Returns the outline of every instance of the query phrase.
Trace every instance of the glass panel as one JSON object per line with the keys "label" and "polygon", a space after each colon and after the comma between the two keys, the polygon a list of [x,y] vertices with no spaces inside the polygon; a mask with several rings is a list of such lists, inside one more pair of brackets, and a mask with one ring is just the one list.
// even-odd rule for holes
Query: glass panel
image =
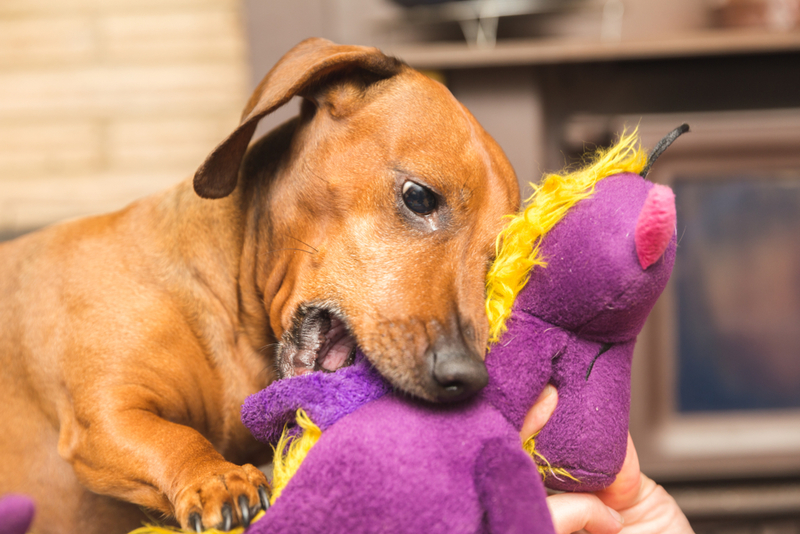
{"label": "glass panel", "polygon": [[722,180],[678,180],[674,186],[678,213],[679,243],[674,275],[677,290],[679,335],[679,364],[678,403],[680,412],[785,408],[800,408],[800,173],[788,180],[765,176],[745,176]]}

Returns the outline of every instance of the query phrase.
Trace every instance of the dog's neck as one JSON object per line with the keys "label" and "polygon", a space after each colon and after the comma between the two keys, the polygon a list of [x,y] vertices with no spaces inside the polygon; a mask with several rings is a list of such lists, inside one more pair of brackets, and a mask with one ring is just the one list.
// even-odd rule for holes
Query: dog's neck
{"label": "dog's neck", "polygon": [[134,220],[147,226],[142,231],[152,233],[154,247],[173,257],[173,265],[180,266],[194,276],[199,277],[214,291],[229,313],[235,313],[236,305],[233,283],[238,279],[239,261],[244,244],[244,226],[240,212],[245,202],[237,192],[221,200],[200,199],[193,191],[191,181],[184,181],[171,189],[131,206]]}
{"label": "dog's neck", "polygon": [[190,276],[204,295],[191,294],[183,295],[186,304],[195,307],[204,305],[191,302],[199,300],[213,301],[211,317],[238,332],[244,331],[250,349],[270,358],[276,340],[270,320],[270,307],[275,299],[293,256],[279,253],[283,249],[297,245],[284,243],[274,225],[280,224],[272,213],[280,210],[280,204],[275,198],[275,185],[291,179],[291,170],[283,168],[283,158],[288,150],[297,121],[292,120],[255,142],[243,162],[238,185],[232,194],[224,198],[211,200],[200,198],[194,191],[190,179],[145,201],[130,206],[134,221],[145,221],[146,228],[141,230],[152,234],[156,249],[147,253],[157,258],[164,253],[172,258],[171,262],[154,260],[161,264],[182,265],[181,272],[165,272],[161,276]]}

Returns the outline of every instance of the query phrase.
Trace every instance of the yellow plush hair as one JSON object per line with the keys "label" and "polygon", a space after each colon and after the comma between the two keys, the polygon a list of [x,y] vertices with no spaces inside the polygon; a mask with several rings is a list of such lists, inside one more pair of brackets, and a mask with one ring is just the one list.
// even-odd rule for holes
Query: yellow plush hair
{"label": "yellow plush hair", "polygon": [[[192,534],[195,532],[172,527],[165,526],[149,525],[149,524],[128,533],[131,534]],[[202,531],[205,534],[243,534],[245,530],[244,527],[235,527],[228,531],[223,531],[213,528]],[[262,510],[254,517],[251,524],[254,523],[263,517],[265,512]]]}
{"label": "yellow plush hair", "polygon": [[640,174],[647,163],[647,154],[639,147],[637,132],[629,134],[623,133],[617,143],[610,148],[597,150],[583,167],[570,173],[546,175],[538,186],[532,184],[535,193],[528,199],[528,206],[519,214],[512,217],[498,237],[496,243],[497,256],[488,273],[486,285],[487,289],[486,310],[490,325],[490,343],[496,343],[506,328],[505,323],[510,315],[516,296],[525,285],[534,266],[546,266],[546,260],[540,257],[539,252],[542,237],[558,223],[572,206],[591,195],[597,182],[605,177],[625,172]]}
{"label": "yellow plush hair", "polygon": [[274,467],[273,472],[271,503],[275,502],[288,482],[292,478],[310,450],[319,439],[321,435],[321,429],[311,421],[309,417],[302,409],[298,409],[296,419],[298,425],[304,430],[300,437],[289,442],[286,429],[275,447],[273,462]]}
{"label": "yellow plush hair", "polygon": [[553,468],[548,460],[541,454],[535,450],[535,439],[538,434],[538,432],[523,442],[523,448],[534,460],[537,458],[541,459],[547,466],[541,465],[537,462],[536,466],[539,473],[543,479],[549,474],[556,478],[562,476],[580,483],[580,480],[571,475],[566,469],[557,467]]}

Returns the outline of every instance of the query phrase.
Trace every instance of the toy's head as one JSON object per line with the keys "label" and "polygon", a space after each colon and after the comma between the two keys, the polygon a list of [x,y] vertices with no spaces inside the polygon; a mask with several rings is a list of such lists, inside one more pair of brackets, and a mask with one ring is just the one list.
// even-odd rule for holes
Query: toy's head
{"label": "toy's head", "polygon": [[[560,353],[545,356],[552,358],[550,382],[559,390],[559,403],[552,417],[535,439],[537,458],[545,467],[546,485],[558,489],[593,491],[610,485],[622,465],[626,451],[630,394],[630,366],[635,339],[670,276],[674,262],[676,243],[674,196],[669,188],[651,183],[641,176],[653,161],[634,147],[635,138],[629,136],[594,162],[594,176],[586,176],[586,169],[566,176],[551,176],[543,182],[527,215],[531,221],[547,218],[555,197],[568,206],[536,237],[529,278],[517,295],[512,314],[526,313],[568,334],[570,341]],[[574,478],[555,475],[563,468]],[[614,164],[598,164],[604,157]]]}
{"label": "toy's head", "polygon": [[[530,314],[575,334],[582,339],[607,344],[621,343],[635,339],[671,274],[675,251],[675,213],[674,196],[668,187],[656,185],[633,173],[623,173],[607,177],[597,183],[593,195],[575,205],[559,224],[543,237],[540,247],[540,255],[546,266],[533,269],[526,287],[518,294],[516,306]],[[644,254],[647,259],[645,265],[639,258]]]}

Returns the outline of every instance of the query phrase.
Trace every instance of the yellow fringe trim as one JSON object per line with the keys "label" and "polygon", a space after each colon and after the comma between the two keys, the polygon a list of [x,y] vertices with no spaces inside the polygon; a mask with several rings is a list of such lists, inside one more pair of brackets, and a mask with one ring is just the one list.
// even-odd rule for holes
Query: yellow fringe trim
{"label": "yellow fringe trim", "polygon": [[545,176],[539,185],[531,184],[535,192],[527,201],[528,205],[520,214],[513,216],[498,236],[496,243],[496,258],[487,275],[486,311],[490,322],[490,344],[497,342],[506,329],[506,322],[511,313],[515,298],[527,282],[531,269],[536,266],[545,267],[547,262],[538,255],[542,237],[556,225],[575,204],[593,194],[595,185],[599,180],[612,175],[627,172],[639,174],[647,164],[647,153],[639,146],[637,130],[630,134],[623,132],[616,144],[606,149],[600,148],[587,158],[587,162],[582,168],[562,174],[550,174]]}
{"label": "yellow fringe trim", "polygon": [[[146,525],[128,533],[131,534],[174,534],[178,533],[183,534],[194,534],[194,531],[184,530],[179,528],[146,524]],[[203,530],[204,534],[241,534],[245,531],[244,527],[236,527],[227,532],[216,529]],[[251,524],[256,522],[264,516],[265,513],[262,509],[254,518]]]}
{"label": "yellow fringe trim", "polygon": [[548,460],[541,454],[535,450],[535,439],[538,435],[538,432],[523,442],[523,449],[535,460],[538,458],[542,460],[546,465],[541,465],[536,461],[536,467],[543,479],[550,475],[556,478],[563,476],[577,482],[581,481],[572,475],[565,469],[561,468],[553,468]]}
{"label": "yellow fringe trim", "polygon": [[272,491],[270,501],[272,505],[279,496],[282,491],[294,475],[310,450],[319,439],[322,433],[321,429],[312,422],[304,410],[298,408],[296,419],[297,423],[304,431],[299,438],[289,441],[286,428],[274,449]]}

